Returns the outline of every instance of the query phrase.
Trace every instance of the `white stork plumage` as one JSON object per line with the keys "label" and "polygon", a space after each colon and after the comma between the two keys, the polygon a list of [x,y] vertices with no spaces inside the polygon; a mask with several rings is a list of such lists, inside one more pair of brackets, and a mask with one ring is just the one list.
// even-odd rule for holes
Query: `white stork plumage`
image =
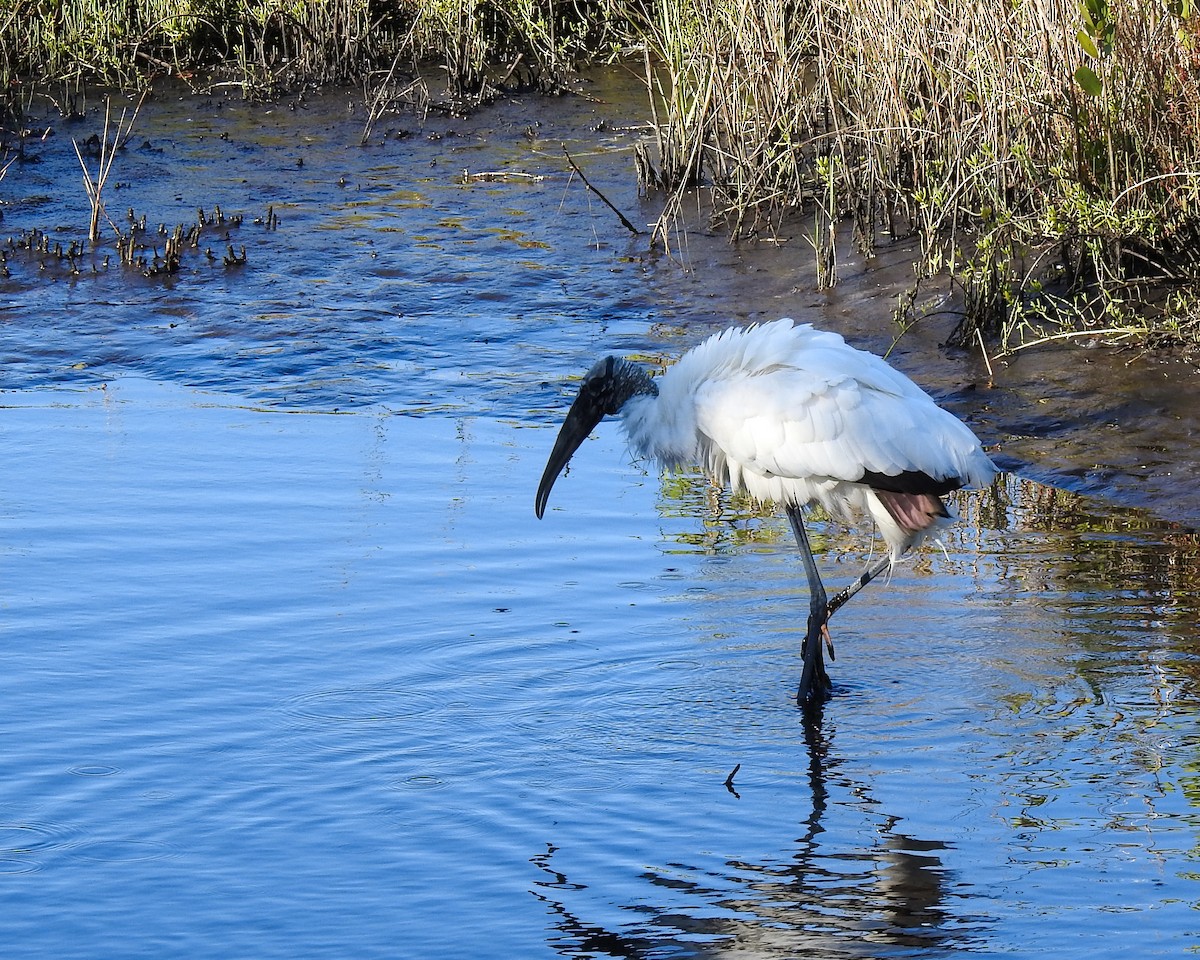
{"label": "white stork plumage", "polygon": [[[850,347],[839,335],[785,320],[725,330],[686,353],[658,379],[630,360],[608,356],[589,369],[556,439],[537,492],[535,513],[542,518],[552,485],[580,445],[605,415],[619,415],[633,450],[667,469],[698,463],[714,481],[784,507],[800,548],[810,588],[810,615],[803,649],[804,667],[797,699],[804,706],[826,698],[831,687],[823,662],[822,641],[828,642],[827,621],[843,603],[912,547],[951,519],[941,496],[961,487],[987,485],[997,470],[970,429],[878,356]],[[803,521],[802,509],[814,503],[839,520],[871,517],[888,545],[888,555],[830,601],[817,570]]]}

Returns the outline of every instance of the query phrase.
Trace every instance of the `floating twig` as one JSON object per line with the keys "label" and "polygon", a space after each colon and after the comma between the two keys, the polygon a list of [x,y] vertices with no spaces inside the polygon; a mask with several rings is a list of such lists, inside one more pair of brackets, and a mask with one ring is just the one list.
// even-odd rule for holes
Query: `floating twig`
{"label": "floating twig", "polygon": [[460,181],[464,183],[479,182],[491,182],[515,180],[525,180],[531,182],[540,182],[545,179],[544,175],[515,171],[489,171],[474,173],[464,170]]}
{"label": "floating twig", "polygon": [[590,190],[607,206],[615,213],[624,227],[636,236],[641,234],[640,230],[636,228],[606,196],[594,186],[590,182],[571,156],[564,143],[563,151],[570,166],[580,178],[586,187]]}
{"label": "floating twig", "polygon": [[736,790],[734,786],[734,779],[740,768],[740,763],[737,763],[724,782],[726,789],[737,798],[740,799],[740,795]]}

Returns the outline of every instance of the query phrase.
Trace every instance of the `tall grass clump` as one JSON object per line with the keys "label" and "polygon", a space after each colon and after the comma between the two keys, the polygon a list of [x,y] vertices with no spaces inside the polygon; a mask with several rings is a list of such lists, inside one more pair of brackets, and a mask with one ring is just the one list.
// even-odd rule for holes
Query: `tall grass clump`
{"label": "tall grass clump", "polygon": [[40,82],[102,81],[134,86],[147,75],[180,74],[221,66],[238,68],[247,88],[290,82],[329,82],[351,78],[381,55],[390,37],[391,18],[372,9],[391,7],[362,0],[128,0],[119,4],[103,0],[63,0],[54,4],[37,0],[16,0],[13,16],[7,21],[0,17],[0,70],[9,76]]}
{"label": "tall grass clump", "polygon": [[501,88],[532,89],[555,93],[578,64],[618,45],[627,37],[626,0],[424,0],[399,4],[409,19],[404,49],[415,61],[442,61],[451,95],[465,102],[486,98]]}
{"label": "tall grass clump", "polygon": [[1200,344],[1200,28],[1190,0],[667,0],[643,9],[651,53],[646,69],[656,116],[660,180],[670,192],[664,225],[694,185],[703,183],[713,194],[716,213],[738,237],[776,230],[792,212],[811,213],[819,279],[832,283],[838,221],[849,217],[858,243],[867,250],[887,238],[919,237],[924,277],[947,271],[961,291],[963,317],[958,336],[997,332],[1007,347],[1041,336],[1084,330]]}
{"label": "tall grass clump", "polygon": [[149,75],[219,70],[252,93],[270,93],[300,84],[354,81],[399,64],[439,64],[445,71],[448,95],[467,106],[481,103],[508,82],[544,90],[559,88],[575,62],[614,42],[625,0],[220,0],[60,0],[11,0],[13,7],[0,15],[0,79],[45,82],[110,81],[131,87]]}

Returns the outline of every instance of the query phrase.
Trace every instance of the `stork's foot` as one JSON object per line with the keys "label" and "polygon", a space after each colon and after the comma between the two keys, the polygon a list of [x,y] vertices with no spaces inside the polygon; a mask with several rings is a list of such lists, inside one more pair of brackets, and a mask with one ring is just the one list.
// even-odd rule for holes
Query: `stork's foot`
{"label": "stork's foot", "polygon": [[836,655],[832,639],[828,627],[828,620],[821,625],[821,632],[823,640],[831,662],[836,661]]}
{"label": "stork's foot", "polygon": [[812,671],[810,679],[807,664],[796,697],[797,705],[802,708],[810,708],[821,704],[830,699],[832,692],[832,683],[822,663],[817,663]]}
{"label": "stork's foot", "polygon": [[832,690],[832,684],[824,665],[824,648],[828,645],[831,661],[833,657],[833,649],[827,626],[828,610],[814,609],[810,612],[807,634],[802,647],[803,667],[801,680],[797,693],[797,704],[802,708],[812,707],[822,703],[830,697]]}

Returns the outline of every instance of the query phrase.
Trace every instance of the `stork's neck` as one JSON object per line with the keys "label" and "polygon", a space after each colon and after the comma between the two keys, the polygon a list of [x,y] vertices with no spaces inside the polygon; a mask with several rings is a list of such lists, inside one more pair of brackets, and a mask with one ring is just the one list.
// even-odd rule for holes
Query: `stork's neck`
{"label": "stork's neck", "polygon": [[656,391],[652,394],[641,394],[631,397],[621,410],[621,419],[631,447],[639,456],[658,461],[661,467],[669,469],[688,463],[696,462],[699,453],[694,408],[691,403],[677,404]]}

